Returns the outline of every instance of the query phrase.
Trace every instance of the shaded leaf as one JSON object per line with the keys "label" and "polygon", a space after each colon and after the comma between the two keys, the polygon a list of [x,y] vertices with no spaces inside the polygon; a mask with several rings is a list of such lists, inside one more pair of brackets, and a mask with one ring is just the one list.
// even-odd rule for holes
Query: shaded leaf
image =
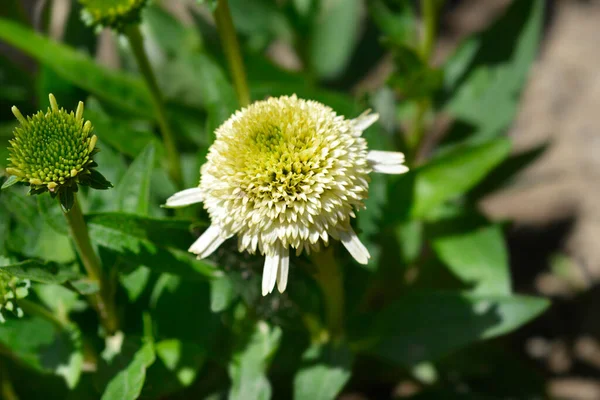
{"label": "shaded leaf", "polygon": [[146,215],[149,209],[150,193],[150,184],[154,162],[155,149],[151,142],[133,162],[115,189],[116,190],[117,206],[119,211],[135,214]]}
{"label": "shaded leaf", "polygon": [[511,291],[511,282],[508,255],[501,227],[497,225],[491,225],[462,218],[444,221],[436,228],[444,231],[439,232],[431,239],[432,248],[443,263],[457,276],[464,282],[473,287],[473,293],[491,295],[491,294],[508,295]]}
{"label": "shaded leaf", "polygon": [[348,348],[343,344],[334,345],[330,344],[314,344],[303,355],[300,368],[294,379],[294,399],[301,400],[332,400],[336,398],[350,378],[352,369],[353,356]]}
{"label": "shaded leaf", "polygon": [[238,347],[234,351],[233,357],[229,365],[229,372],[232,382],[232,386],[229,393],[229,399],[234,400],[267,400],[271,398],[271,386],[266,376],[266,372],[270,361],[278,347],[281,338],[282,332],[279,327],[271,327],[264,321],[259,321],[248,331],[244,333],[248,336],[237,338],[241,340],[242,346],[238,343]]}
{"label": "shaded leaf", "polygon": [[[523,296],[480,295],[452,292],[430,292],[424,291],[405,295],[392,305],[377,313],[371,322],[370,329],[378,336],[378,340],[369,352],[404,366],[413,366],[424,361],[433,361],[471,343],[509,333],[542,313],[550,305],[546,299]],[[443,332],[443,340],[439,339]]]}
{"label": "shaded leaf", "polygon": [[110,102],[121,109],[127,110],[140,116],[152,119],[155,117],[152,105],[150,92],[141,80],[121,72],[105,69],[94,62],[91,58],[68,47],[38,34],[24,26],[8,20],[0,18],[0,38],[10,45],[14,46],[52,69],[58,76],[75,85],[89,91],[102,99]]}
{"label": "shaded leaf", "polygon": [[12,175],[2,184],[0,190],[2,190],[6,189],[18,183],[18,179],[16,176]]}
{"label": "shaded leaf", "polygon": [[61,284],[71,280],[79,279],[80,275],[74,267],[51,262],[45,262],[38,260],[29,260],[17,263],[8,264],[0,257],[0,271],[11,275],[21,279],[28,279],[35,282]]}
{"label": "shaded leaf", "polygon": [[445,87],[443,103],[446,109],[454,116],[478,126],[481,139],[500,132],[508,126],[514,118],[517,109],[519,96],[528,74],[531,65],[536,55],[540,37],[543,19],[544,1],[540,0],[513,2],[504,15],[485,31],[468,38],[445,64]]}
{"label": "shaded leaf", "polygon": [[125,213],[104,213],[86,216],[91,239],[97,244],[117,253],[124,259],[136,265],[144,265],[156,272],[165,272],[190,278],[213,278],[220,274],[218,270],[207,261],[195,260],[190,253],[180,249],[187,248],[194,241],[188,230],[189,225],[188,221],[145,218]]}
{"label": "shaded leaf", "polygon": [[358,30],[361,7],[361,2],[357,0],[346,0],[342,1],[333,1],[322,7],[319,15],[313,23],[312,32],[310,32],[310,46],[309,50],[311,66],[319,77],[328,79],[337,77],[345,68],[350,59],[358,38]]}
{"label": "shaded leaf", "polygon": [[400,177],[392,189],[392,193],[390,203],[394,205],[390,210],[390,219],[396,221],[408,218],[419,219],[426,218],[440,205],[463,194],[483,179],[491,170],[508,157],[511,145],[510,139],[499,138],[480,145],[458,148],[434,159],[429,163],[415,169]]}
{"label": "shaded leaf", "polygon": [[130,364],[122,371],[117,374],[109,383],[101,398],[103,400],[135,400],[139,398],[146,376],[146,369],[155,362],[155,353],[153,343],[145,343],[142,347],[135,355]]}

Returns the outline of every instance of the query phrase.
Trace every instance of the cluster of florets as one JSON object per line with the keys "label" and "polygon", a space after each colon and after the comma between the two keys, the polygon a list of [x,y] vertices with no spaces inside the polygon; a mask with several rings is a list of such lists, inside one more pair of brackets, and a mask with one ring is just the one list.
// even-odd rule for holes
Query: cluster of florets
{"label": "cluster of florets", "polygon": [[121,32],[126,26],[139,23],[141,19],[141,13],[148,0],[78,0],[83,6],[82,17],[87,24],[98,27],[109,27]]}
{"label": "cluster of florets", "polygon": [[45,112],[40,112],[26,119],[15,106],[12,110],[21,125],[14,130],[15,138],[10,140],[9,155],[9,165],[5,172],[13,176],[12,181],[22,182],[30,186],[30,194],[40,194],[49,191],[53,198],[58,195],[61,199],[71,197],[78,189],[78,185],[90,186],[97,189],[106,189],[113,186],[94,168],[98,166],[92,159],[93,155],[99,151],[96,147],[97,137],[93,133],[93,128],[90,122],[83,119],[84,103],[80,102],[75,113],[59,108],[54,95],[49,95],[51,107]]}
{"label": "cluster of florets", "polygon": [[28,292],[31,285],[29,280],[25,279],[20,279],[16,277],[8,275],[0,270],[0,323],[5,323],[5,318],[3,312],[7,311],[11,312],[20,319],[23,315],[23,311],[18,306],[15,300],[25,298],[28,294]]}

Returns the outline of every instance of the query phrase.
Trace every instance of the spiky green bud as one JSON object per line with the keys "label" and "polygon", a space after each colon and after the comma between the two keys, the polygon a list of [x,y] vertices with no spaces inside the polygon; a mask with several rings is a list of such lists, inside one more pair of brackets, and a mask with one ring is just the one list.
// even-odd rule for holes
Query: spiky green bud
{"label": "spiky green bud", "polygon": [[6,169],[7,173],[12,176],[2,188],[17,182],[22,182],[31,187],[29,194],[39,194],[49,191],[52,197],[60,196],[61,203],[67,211],[72,205],[73,195],[78,189],[78,185],[84,185],[99,189],[107,189],[113,186],[94,168],[98,166],[92,159],[93,155],[99,151],[96,147],[97,137],[93,133],[92,123],[83,119],[84,104],[80,101],[75,113],[59,108],[55,98],[51,93],[49,97],[51,106],[45,113],[41,111],[30,117],[25,118],[16,107],[12,108],[13,113],[20,123],[14,132],[15,138],[9,141],[9,165]]}
{"label": "spiky green bud", "polygon": [[83,5],[82,18],[89,25],[99,27],[109,27],[121,32],[127,25],[140,23],[141,17],[141,13],[148,0],[78,0]]}
{"label": "spiky green bud", "polygon": [[31,285],[29,280],[25,279],[20,279],[16,277],[9,275],[4,272],[0,271],[0,323],[5,323],[4,310],[9,311],[19,318],[23,317],[23,311],[18,306],[15,300],[24,298],[28,295],[29,289]]}

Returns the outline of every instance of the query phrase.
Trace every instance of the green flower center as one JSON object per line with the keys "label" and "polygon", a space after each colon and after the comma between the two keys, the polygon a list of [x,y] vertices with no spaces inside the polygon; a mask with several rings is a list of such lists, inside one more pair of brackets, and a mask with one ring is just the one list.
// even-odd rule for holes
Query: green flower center
{"label": "green flower center", "polygon": [[139,23],[140,19],[140,13],[148,0],[79,0],[84,7],[83,17],[85,21],[91,25],[108,26],[120,30],[129,24]]}

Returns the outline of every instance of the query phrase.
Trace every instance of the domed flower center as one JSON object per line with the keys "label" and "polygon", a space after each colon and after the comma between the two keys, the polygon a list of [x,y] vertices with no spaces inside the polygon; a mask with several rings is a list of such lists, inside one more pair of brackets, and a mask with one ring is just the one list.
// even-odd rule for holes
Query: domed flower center
{"label": "domed flower center", "polygon": [[12,159],[15,165],[30,179],[39,179],[44,183],[54,182],[61,183],[78,173],[89,160],[89,152],[90,137],[83,132],[83,121],[77,119],[73,113],[67,113],[64,109],[58,112],[36,113],[26,125],[20,127],[17,142],[19,146],[19,151]]}
{"label": "domed flower center", "polygon": [[84,20],[91,25],[108,26],[120,30],[125,26],[132,23],[138,23],[140,19],[140,13],[148,0],[79,0],[84,7],[83,14]]}

